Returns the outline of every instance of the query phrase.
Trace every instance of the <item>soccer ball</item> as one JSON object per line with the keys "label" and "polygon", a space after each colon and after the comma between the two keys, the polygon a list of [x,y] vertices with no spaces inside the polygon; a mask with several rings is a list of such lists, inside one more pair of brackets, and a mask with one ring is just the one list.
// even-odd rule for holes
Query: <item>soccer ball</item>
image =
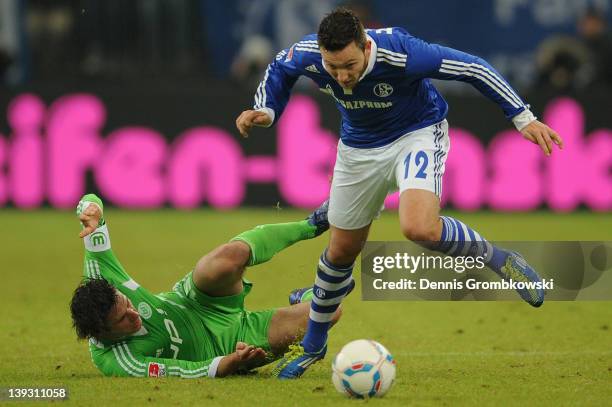
{"label": "soccer ball", "polygon": [[349,397],[363,398],[376,397],[381,397],[388,392],[394,381],[396,373],[396,363],[392,356],[384,346],[374,340],[359,339],[351,342],[344,346],[334,359],[332,363],[332,380],[336,389]]}

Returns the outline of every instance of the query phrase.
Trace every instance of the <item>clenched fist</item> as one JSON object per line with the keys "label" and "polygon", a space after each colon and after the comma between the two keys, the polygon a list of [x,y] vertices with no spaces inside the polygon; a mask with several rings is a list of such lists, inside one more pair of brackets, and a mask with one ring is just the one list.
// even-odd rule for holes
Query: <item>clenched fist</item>
{"label": "clenched fist", "polygon": [[246,110],[241,113],[236,120],[236,126],[238,130],[243,137],[248,137],[248,134],[254,126],[262,127],[266,127],[270,126],[272,122],[272,118],[266,113],[261,111],[253,110]]}

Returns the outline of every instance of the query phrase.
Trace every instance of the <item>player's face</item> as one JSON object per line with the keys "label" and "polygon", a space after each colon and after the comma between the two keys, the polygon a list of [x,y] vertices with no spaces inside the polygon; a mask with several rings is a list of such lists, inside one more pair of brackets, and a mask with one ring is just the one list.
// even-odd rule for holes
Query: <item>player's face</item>
{"label": "player's face", "polygon": [[325,68],[332,77],[345,89],[350,89],[356,86],[361,76],[367,67],[368,62],[371,50],[371,44],[369,40],[366,44],[364,51],[353,41],[343,49],[338,51],[331,51],[321,48],[321,53]]}
{"label": "player's face", "polygon": [[121,337],[135,333],[142,327],[142,322],[138,313],[129,299],[123,294],[117,291],[117,301],[115,305],[111,310],[108,319],[109,332],[107,336],[112,339]]}

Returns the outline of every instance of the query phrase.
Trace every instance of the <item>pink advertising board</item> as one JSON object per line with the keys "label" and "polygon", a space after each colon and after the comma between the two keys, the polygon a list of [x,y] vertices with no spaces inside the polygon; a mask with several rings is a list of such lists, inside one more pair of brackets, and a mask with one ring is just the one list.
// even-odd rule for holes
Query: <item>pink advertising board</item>
{"label": "pink advertising board", "polygon": [[[102,135],[108,112],[101,100],[93,94],[69,94],[57,99],[48,107],[35,94],[21,94],[13,99],[6,112],[11,134],[0,135],[0,206],[11,203],[18,208],[36,208],[47,202],[56,208],[71,208],[86,189],[86,172],[91,171],[97,189],[107,201],[117,206],[133,208],[154,208],[169,204],[174,207],[187,209],[207,205],[217,208],[233,208],[244,204],[246,187],[250,183],[276,183],[282,200],[295,207],[314,207],[327,197],[338,136],[320,126],[319,106],[307,96],[294,96],[276,128],[277,152],[275,156],[247,155],[231,129],[206,126],[190,128],[171,140],[152,128],[129,125]],[[443,202],[461,210],[474,210],[485,207],[497,210],[526,211],[545,205],[556,211],[570,211],[582,205],[596,211],[609,211],[612,207],[612,129],[602,128],[585,134],[585,115],[581,105],[568,97],[550,101],[543,114],[544,121],[560,132],[565,141],[565,149],[546,157],[516,131],[509,129],[496,135],[486,147],[469,129],[450,128],[451,147],[444,179]],[[397,195],[391,195],[386,202],[388,207],[397,207]]]}

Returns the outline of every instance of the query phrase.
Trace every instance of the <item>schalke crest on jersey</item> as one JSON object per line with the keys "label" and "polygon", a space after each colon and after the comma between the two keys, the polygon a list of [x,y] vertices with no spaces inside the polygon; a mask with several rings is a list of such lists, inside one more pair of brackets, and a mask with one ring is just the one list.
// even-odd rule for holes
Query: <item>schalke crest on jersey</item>
{"label": "schalke crest on jersey", "polygon": [[386,97],[392,94],[393,92],[393,87],[390,85],[386,83],[378,83],[374,88],[374,92],[376,96],[381,97]]}

